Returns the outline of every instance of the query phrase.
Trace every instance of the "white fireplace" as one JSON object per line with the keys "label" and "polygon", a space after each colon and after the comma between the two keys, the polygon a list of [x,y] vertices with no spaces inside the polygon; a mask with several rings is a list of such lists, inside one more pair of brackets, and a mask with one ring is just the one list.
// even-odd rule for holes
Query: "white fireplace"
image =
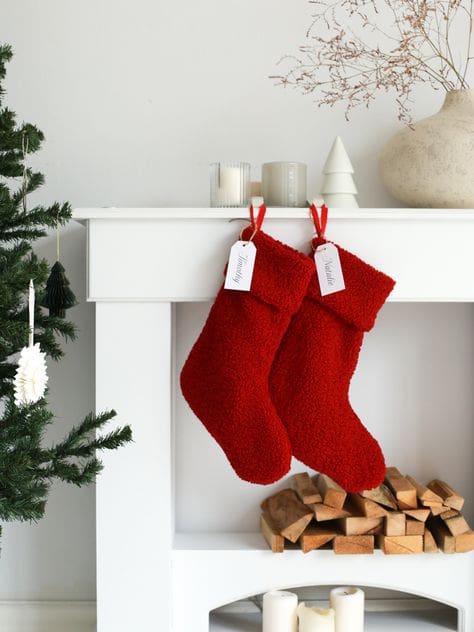
{"label": "white fireplace", "polygon": [[[247,209],[77,209],[73,216],[86,224],[88,232],[88,299],[96,303],[96,409],[117,408],[117,424],[131,423],[135,443],[104,456],[105,469],[97,485],[97,587],[98,632],[210,632],[209,612],[217,607],[274,588],[322,585],[351,584],[400,590],[453,606],[459,610],[459,631],[474,632],[474,554],[385,556],[379,550],[372,556],[336,556],[330,551],[315,551],[306,555],[295,549],[274,556],[258,533],[259,502],[281,483],[265,488],[238,481],[217,445],[193,416],[179,392],[178,372],[204,321],[220,283],[229,248],[247,219]],[[467,495],[467,517],[474,518],[473,416],[474,342],[474,210],[350,209],[331,212],[327,233],[331,238],[396,279],[397,284],[374,329],[366,338],[351,393],[355,409],[382,444],[389,462],[423,480],[439,475]],[[263,230],[305,251],[313,229],[306,209],[269,209]]]}

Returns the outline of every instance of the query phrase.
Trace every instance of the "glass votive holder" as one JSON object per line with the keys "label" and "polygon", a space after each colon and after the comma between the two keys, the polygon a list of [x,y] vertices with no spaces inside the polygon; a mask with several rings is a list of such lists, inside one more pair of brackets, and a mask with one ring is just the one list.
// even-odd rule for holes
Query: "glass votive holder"
{"label": "glass votive holder", "polygon": [[307,165],[299,162],[270,162],[262,165],[262,193],[266,205],[276,207],[304,207],[307,203]]}
{"label": "glass votive holder", "polygon": [[218,162],[210,164],[210,201],[211,207],[241,207],[248,205],[250,198],[250,164],[245,162]]}

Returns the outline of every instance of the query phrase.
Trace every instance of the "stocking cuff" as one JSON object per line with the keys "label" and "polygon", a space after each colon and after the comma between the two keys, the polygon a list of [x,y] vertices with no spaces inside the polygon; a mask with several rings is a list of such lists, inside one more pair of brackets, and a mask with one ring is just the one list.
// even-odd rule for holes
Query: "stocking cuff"
{"label": "stocking cuff", "polygon": [[[301,253],[264,233],[260,230],[253,239],[257,252],[251,287],[251,293],[266,302],[291,313],[295,313],[298,309],[306,292],[310,280],[314,272],[314,267],[310,259]],[[248,234],[244,231],[243,239],[248,238]]]}
{"label": "stocking cuff", "polygon": [[373,326],[378,312],[386,300],[394,286],[395,281],[351,253],[337,245],[346,289],[322,297],[318,281],[315,273],[309,285],[308,296],[316,300],[348,322],[363,331],[369,331]]}

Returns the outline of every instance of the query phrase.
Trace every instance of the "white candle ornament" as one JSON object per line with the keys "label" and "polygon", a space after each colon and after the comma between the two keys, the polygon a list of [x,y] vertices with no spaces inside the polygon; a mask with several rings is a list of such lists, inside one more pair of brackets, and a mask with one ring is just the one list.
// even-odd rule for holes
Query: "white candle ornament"
{"label": "white candle ornament", "polygon": [[36,403],[44,394],[48,379],[46,368],[45,355],[40,348],[39,343],[34,344],[34,316],[35,296],[33,283],[30,279],[29,292],[29,344],[21,350],[19,362],[14,381],[15,399],[17,405]]}
{"label": "white candle ornament", "polygon": [[339,587],[331,590],[330,595],[330,604],[335,612],[335,632],[364,632],[364,593],[361,589],[354,587]]}
{"label": "white candle ornament", "polygon": [[298,600],[296,594],[286,591],[280,591],[274,590],[263,595],[263,632],[296,632],[297,628],[297,613],[296,615]]}
{"label": "white candle ornament", "polygon": [[297,614],[299,622],[299,632],[335,632],[335,611],[331,608],[318,608],[306,607],[305,603],[301,602],[297,609]]}

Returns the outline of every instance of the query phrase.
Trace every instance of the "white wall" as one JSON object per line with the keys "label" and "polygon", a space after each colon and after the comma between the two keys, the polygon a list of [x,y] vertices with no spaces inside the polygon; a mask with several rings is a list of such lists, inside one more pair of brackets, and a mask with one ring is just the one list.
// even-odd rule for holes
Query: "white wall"
{"label": "white wall", "polygon": [[[268,78],[282,54],[297,50],[310,20],[307,0],[184,0],[178,1],[150,0],[0,0],[0,39],[13,45],[16,53],[8,71],[8,103],[22,119],[37,123],[47,135],[45,149],[35,161],[48,178],[40,198],[45,201],[68,199],[76,206],[99,206],[208,205],[208,162],[220,159],[249,160],[255,167],[267,160],[301,160],[308,163],[310,192],[317,192],[321,167],[334,135],[341,134],[354,163],[361,206],[392,206],[378,178],[376,163],[383,143],[398,126],[392,101],[382,96],[370,111],[361,110],[346,124],[341,109],[327,110],[316,109],[309,98],[274,86]],[[5,530],[0,568],[0,599],[94,598],[94,490],[78,490],[57,486],[52,494],[46,519],[39,526],[9,526]],[[57,435],[93,406],[92,375],[92,308],[84,303],[69,312],[82,331],[78,343],[68,348],[68,357],[59,367],[51,368],[51,400],[59,418],[55,431]],[[81,226],[71,225],[63,241],[64,262],[78,297],[84,299],[84,232]],[[437,109],[442,97],[440,93],[423,92],[416,103],[415,114],[421,117]],[[54,257],[54,241],[49,238],[40,248],[47,256]]]}

